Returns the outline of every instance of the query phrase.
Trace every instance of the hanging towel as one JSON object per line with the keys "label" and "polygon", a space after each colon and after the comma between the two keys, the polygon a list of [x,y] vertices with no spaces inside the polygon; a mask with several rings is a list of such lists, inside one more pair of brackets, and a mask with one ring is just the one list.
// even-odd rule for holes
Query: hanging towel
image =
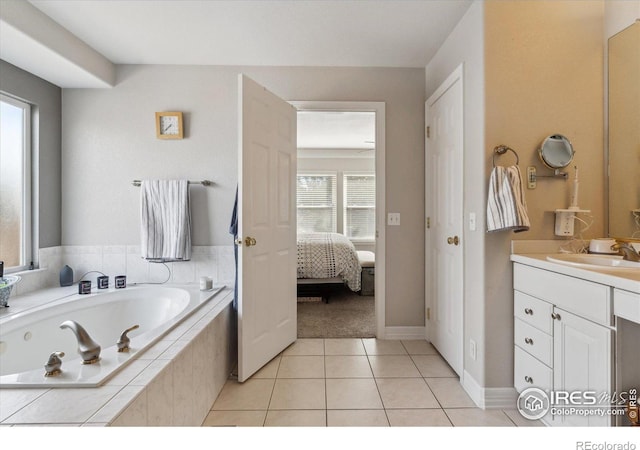
{"label": "hanging towel", "polygon": [[184,261],[191,260],[191,225],[188,180],[143,180],[141,184],[141,252],[143,258],[153,262]]}
{"label": "hanging towel", "polygon": [[487,215],[487,226],[489,232],[505,230],[512,230],[515,232],[527,231],[530,226],[522,185],[521,175],[518,166],[512,166],[508,167],[496,166],[492,170],[488,192]]}

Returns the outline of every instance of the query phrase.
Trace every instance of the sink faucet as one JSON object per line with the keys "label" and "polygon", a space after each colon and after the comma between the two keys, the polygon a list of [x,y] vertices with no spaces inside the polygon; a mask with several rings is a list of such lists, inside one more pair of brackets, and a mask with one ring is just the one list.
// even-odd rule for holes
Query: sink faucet
{"label": "sink faucet", "polygon": [[78,352],[81,356],[83,360],[83,364],[92,364],[98,362],[100,358],[101,346],[95,342],[81,325],[72,320],[68,320],[59,325],[61,329],[69,328],[74,333],[78,342]]}
{"label": "sink faucet", "polygon": [[624,243],[617,243],[611,246],[611,250],[618,251],[622,255],[624,260],[640,262],[640,255],[631,244],[622,242]]}

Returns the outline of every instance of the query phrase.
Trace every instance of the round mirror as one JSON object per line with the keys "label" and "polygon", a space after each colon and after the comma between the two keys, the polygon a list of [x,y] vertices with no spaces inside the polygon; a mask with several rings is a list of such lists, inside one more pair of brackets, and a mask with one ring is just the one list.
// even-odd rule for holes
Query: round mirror
{"label": "round mirror", "polygon": [[575,152],[569,140],[564,136],[557,134],[547,137],[543,142],[539,152],[540,157],[546,166],[552,169],[558,169],[566,167],[572,160]]}

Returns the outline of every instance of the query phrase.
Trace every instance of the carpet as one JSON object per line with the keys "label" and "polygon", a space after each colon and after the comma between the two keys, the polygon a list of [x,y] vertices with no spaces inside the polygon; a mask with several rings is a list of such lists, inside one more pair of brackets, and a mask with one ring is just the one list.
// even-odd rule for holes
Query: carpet
{"label": "carpet", "polygon": [[361,296],[345,287],[331,295],[327,304],[321,301],[308,302],[298,302],[297,306],[298,332],[298,338],[360,338],[375,337],[375,303],[374,296]]}

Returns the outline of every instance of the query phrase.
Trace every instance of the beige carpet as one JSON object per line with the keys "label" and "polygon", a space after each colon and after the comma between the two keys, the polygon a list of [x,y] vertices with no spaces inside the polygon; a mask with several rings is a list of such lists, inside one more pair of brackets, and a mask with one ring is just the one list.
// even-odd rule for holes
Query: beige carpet
{"label": "beige carpet", "polygon": [[331,295],[327,304],[321,301],[306,301],[297,303],[298,319],[298,338],[332,338],[375,337],[375,319],[374,296],[362,296],[349,290],[347,287]]}

